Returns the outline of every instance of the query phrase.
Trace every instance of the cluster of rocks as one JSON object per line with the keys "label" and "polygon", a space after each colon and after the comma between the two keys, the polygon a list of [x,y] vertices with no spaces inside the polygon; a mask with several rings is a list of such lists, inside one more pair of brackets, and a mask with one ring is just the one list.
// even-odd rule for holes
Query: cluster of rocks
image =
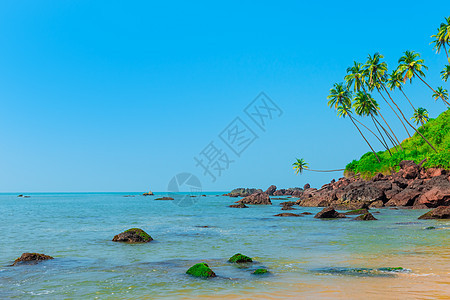
{"label": "cluster of rocks", "polygon": [[225,194],[223,194],[223,196],[236,197],[246,197],[251,195],[255,193],[260,193],[264,192],[260,189],[252,188],[238,188],[233,190],[229,193]]}

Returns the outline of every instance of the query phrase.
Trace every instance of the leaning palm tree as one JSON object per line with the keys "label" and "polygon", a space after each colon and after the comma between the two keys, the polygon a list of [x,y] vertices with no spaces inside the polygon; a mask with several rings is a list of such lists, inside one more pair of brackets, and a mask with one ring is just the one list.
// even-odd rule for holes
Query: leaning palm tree
{"label": "leaning palm tree", "polygon": [[443,79],[446,83],[450,75],[450,65],[445,65],[444,70],[440,72],[442,80]]}
{"label": "leaning palm tree", "polygon": [[446,100],[448,100],[449,96],[448,91],[442,87],[438,87],[435,92],[432,96],[435,100],[436,102],[438,98],[442,98]]}
{"label": "leaning palm tree", "polygon": [[419,108],[415,110],[413,117],[412,116],[411,120],[414,120],[416,124],[420,124],[418,123],[420,122],[422,126],[428,121],[428,112],[425,108],[419,107]]}
{"label": "leaning palm tree", "polygon": [[[367,61],[364,67],[367,71],[368,77],[368,85],[370,90],[376,88],[378,92],[383,99],[388,105],[395,114],[402,124],[408,136],[411,137],[404,123],[398,114],[395,110],[386,99],[381,92],[380,88],[385,90],[388,93],[384,83],[386,82],[386,77],[388,68],[387,67],[387,63],[380,60],[385,57],[377,52],[372,56],[368,55]],[[397,109],[399,109],[397,105]]]}
{"label": "leaning palm tree", "polygon": [[305,162],[303,158],[299,159],[297,157],[296,162],[293,163],[293,168],[296,172],[296,174],[302,174],[304,170],[306,170],[316,172],[332,172],[343,171],[346,169],[327,170],[314,170],[309,168],[308,163]]}
{"label": "leaning palm tree", "polygon": [[328,102],[328,106],[337,110],[340,109],[340,112],[344,112],[346,114],[342,114],[342,117],[349,116],[352,122],[359,132],[377,158],[378,162],[381,162],[378,156],[364,135],[356,124],[350,112],[351,108],[351,92],[346,88],[345,88],[343,83],[335,83],[333,88],[330,91],[330,95],[326,98],[330,100]]}
{"label": "leaning palm tree", "polygon": [[[412,79],[416,76],[417,77],[434,92],[437,92],[421,77],[425,77],[425,75],[422,69],[428,70],[428,66],[424,65],[424,60],[420,58],[420,54],[413,51],[405,51],[404,54],[398,61],[399,62],[398,71],[402,74],[404,83],[408,78],[412,83]],[[450,106],[450,105],[445,99],[441,97],[441,98],[446,104]]]}
{"label": "leaning palm tree", "polygon": [[441,47],[443,48],[448,60],[449,64],[450,64],[450,59],[449,54],[447,50],[446,45],[450,45],[449,43],[450,39],[450,17],[446,17],[445,19],[445,23],[441,23],[439,28],[437,30],[437,34],[430,36],[435,39],[432,42],[437,53],[439,53],[441,49]]}
{"label": "leaning palm tree", "polygon": [[408,101],[411,106],[413,109],[414,112],[415,108],[414,106],[403,90],[403,85],[402,76],[397,70],[393,70],[391,74],[389,74],[387,84],[391,91],[394,91],[396,87],[397,88],[399,89]]}
{"label": "leaning palm tree", "polygon": [[[344,78],[347,83],[347,88],[351,88],[353,85],[353,90],[356,92],[363,91],[367,96],[367,92],[365,88],[365,83],[367,75],[367,69],[362,68],[362,64],[355,61],[352,67],[347,68],[347,74]],[[397,145],[401,144],[396,137],[395,134],[383,116],[379,108],[377,110],[380,116],[394,137],[397,142]],[[391,139],[390,135],[386,129],[380,125],[387,136]]]}

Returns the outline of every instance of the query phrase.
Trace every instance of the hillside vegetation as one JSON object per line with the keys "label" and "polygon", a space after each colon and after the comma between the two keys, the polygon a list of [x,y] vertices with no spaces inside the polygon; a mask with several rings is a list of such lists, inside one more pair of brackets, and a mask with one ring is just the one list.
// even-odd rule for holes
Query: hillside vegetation
{"label": "hillside vegetation", "polygon": [[428,159],[423,165],[425,168],[438,167],[450,169],[450,109],[448,109],[435,119],[431,119],[421,127],[418,130],[428,139],[438,152],[435,152],[416,132],[412,137],[405,140],[401,143],[403,150],[397,147],[398,151],[394,148],[391,148],[392,157],[387,150],[377,152],[381,162],[378,162],[373,152],[368,152],[362,156],[359,160],[354,160],[346,166],[345,172],[346,176],[350,176],[354,174],[360,173],[363,178],[369,178],[378,173],[389,174],[398,170],[400,161],[405,160],[412,160],[417,163],[425,159]]}

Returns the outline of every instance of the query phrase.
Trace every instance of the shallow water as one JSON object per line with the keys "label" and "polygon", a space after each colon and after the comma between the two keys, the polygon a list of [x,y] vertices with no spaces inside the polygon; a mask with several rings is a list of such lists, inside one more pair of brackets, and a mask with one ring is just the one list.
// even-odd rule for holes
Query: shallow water
{"label": "shallow water", "polygon": [[[378,221],[326,220],[314,219],[312,215],[297,217],[273,217],[282,210],[279,203],[287,200],[273,200],[273,206],[253,206],[247,209],[227,208],[237,198],[217,197],[212,192],[205,197],[194,197],[195,205],[186,207],[176,205],[177,201],[155,201],[156,196],[123,197],[125,193],[67,193],[63,194],[30,194],[31,198],[17,198],[15,194],[0,194],[0,228],[2,235],[0,246],[0,298],[68,298],[105,299],[206,298],[218,296],[225,298],[393,298],[443,299],[450,297],[450,222],[443,220],[416,220],[425,210],[379,209]],[[155,239],[146,244],[123,244],[110,241],[115,234],[132,227],[142,228]],[[207,262],[219,277],[207,280],[192,278],[184,273],[190,266],[201,261]],[[34,265],[8,266],[24,252],[37,252],[52,255],[55,259]],[[227,258],[238,252],[251,256],[257,262],[240,266],[227,263]],[[260,267],[266,268],[272,273],[262,276],[251,275],[252,270]],[[404,267],[400,272],[381,272],[375,269],[384,267]],[[310,212],[317,213],[321,208],[300,208],[292,213]]]}

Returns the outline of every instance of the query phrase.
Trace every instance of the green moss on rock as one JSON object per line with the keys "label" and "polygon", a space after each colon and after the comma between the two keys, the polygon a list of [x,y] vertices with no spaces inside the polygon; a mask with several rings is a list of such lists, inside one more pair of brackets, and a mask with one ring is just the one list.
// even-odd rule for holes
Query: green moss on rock
{"label": "green moss on rock", "polygon": [[265,269],[260,268],[262,269],[257,269],[253,272],[252,273],[252,274],[257,275],[267,274],[269,272],[267,271],[269,270]]}
{"label": "green moss on rock", "polygon": [[139,228],[131,228],[115,236],[114,237],[112,241],[118,242],[139,243],[146,243],[152,241],[153,239],[151,236],[141,229]]}
{"label": "green moss on rock", "polygon": [[186,274],[193,275],[191,276],[203,278],[216,277],[216,275],[209,267],[206,263],[197,263],[186,271]]}
{"label": "green moss on rock", "polygon": [[380,271],[385,271],[390,272],[401,271],[405,269],[402,267],[385,267],[377,269]]}
{"label": "green moss on rock", "polygon": [[252,262],[252,259],[250,257],[243,255],[239,253],[233,255],[228,261],[232,263],[241,263]]}

